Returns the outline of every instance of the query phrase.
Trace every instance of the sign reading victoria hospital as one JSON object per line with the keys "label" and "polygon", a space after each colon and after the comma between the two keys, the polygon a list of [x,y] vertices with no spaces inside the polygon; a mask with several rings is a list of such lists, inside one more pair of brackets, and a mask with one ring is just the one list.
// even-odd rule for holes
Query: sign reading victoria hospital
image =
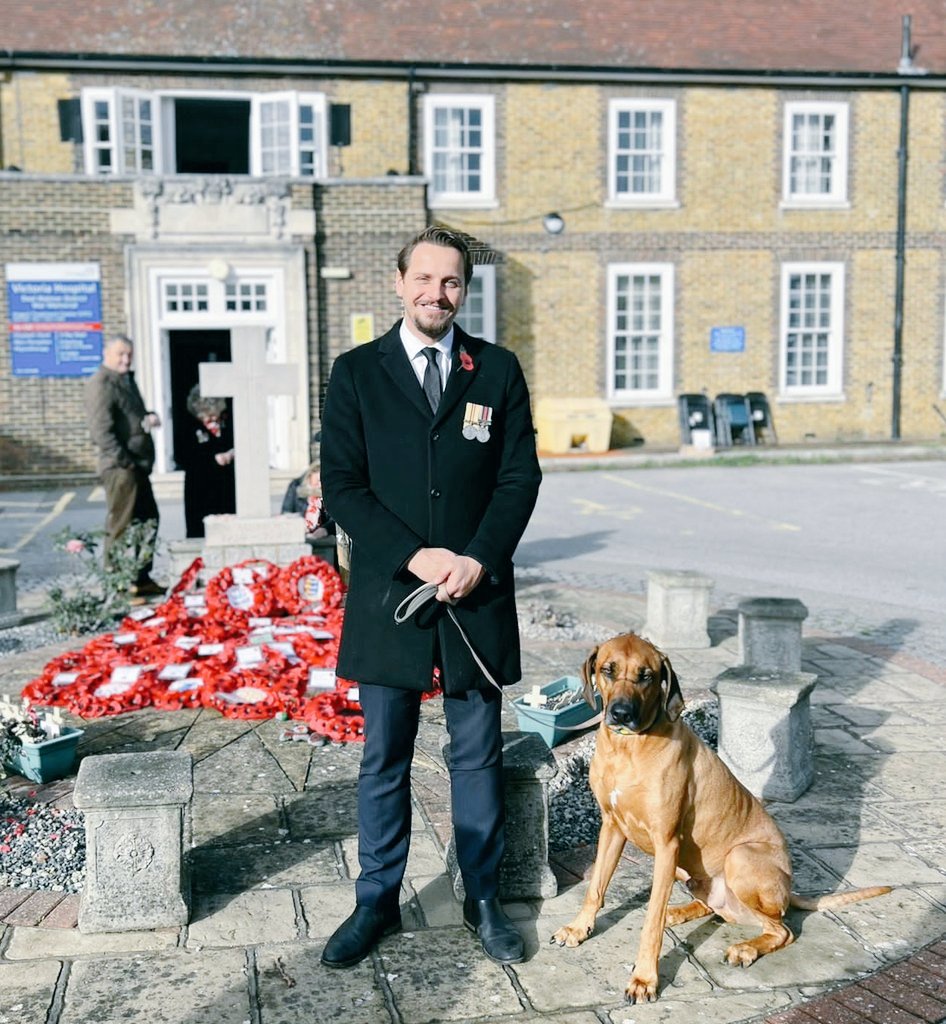
{"label": "sign reading victoria hospital", "polygon": [[92,375],[102,360],[102,328],[100,272],[98,263],[36,263],[7,263],[6,272],[12,368],[14,377],[67,377]]}

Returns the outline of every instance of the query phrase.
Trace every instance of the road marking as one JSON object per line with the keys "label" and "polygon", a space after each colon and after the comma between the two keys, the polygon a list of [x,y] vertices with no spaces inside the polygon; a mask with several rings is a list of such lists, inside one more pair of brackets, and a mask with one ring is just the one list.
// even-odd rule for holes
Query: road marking
{"label": "road marking", "polygon": [[76,495],[76,492],[66,492],[57,501],[50,512],[11,548],[0,548],[0,553],[8,554],[14,553],[22,548],[50,523],[54,521],[65,509]]}
{"label": "road marking", "polygon": [[620,477],[605,473],[603,478],[625,487],[659,495],[737,518],[746,518],[766,523],[775,529],[792,532],[800,532],[802,528],[798,525],[748,513],[741,509],[724,507],[692,496],[642,484],[629,480],[625,477]]}

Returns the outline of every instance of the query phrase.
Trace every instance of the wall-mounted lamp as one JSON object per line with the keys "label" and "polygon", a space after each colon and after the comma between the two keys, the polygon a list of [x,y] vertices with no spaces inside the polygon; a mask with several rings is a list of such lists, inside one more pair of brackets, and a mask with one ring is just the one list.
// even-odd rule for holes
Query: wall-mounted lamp
{"label": "wall-mounted lamp", "polygon": [[561,215],[555,212],[549,212],[543,218],[543,224],[545,231],[551,235],[557,235],[563,232],[565,228],[565,222]]}

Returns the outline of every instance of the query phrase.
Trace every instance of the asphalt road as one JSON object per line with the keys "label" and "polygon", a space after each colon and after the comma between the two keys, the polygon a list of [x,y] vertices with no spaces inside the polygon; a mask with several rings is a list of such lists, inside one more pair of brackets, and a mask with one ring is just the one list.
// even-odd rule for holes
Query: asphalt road
{"label": "asphalt road", "polygon": [[695,570],[709,576],[715,584],[711,605],[731,608],[743,596],[795,597],[810,609],[806,628],[820,628],[913,649],[946,666],[946,461],[872,463],[682,467],[545,474],[538,507],[517,554],[518,566],[558,580],[644,593],[649,569]]}
{"label": "asphalt road", "polygon": [[[643,594],[648,569],[689,569],[714,579],[713,607],[734,607],[740,598],[756,596],[796,597],[809,607],[807,626],[909,648],[918,654],[946,667],[946,461],[793,465],[697,466],[601,471],[546,472],[536,511],[517,554],[517,565],[528,576]],[[0,494],[0,556],[19,559],[18,584],[21,592],[35,591],[73,567],[69,556],[53,551],[52,537],[67,524],[75,529],[98,529],[105,519],[101,489],[84,488]],[[164,541],[184,536],[181,501],[159,496]]]}

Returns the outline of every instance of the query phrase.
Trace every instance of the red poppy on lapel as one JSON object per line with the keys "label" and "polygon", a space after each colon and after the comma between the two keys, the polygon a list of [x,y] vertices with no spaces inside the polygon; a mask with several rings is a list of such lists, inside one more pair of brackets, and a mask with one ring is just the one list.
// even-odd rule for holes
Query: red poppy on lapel
{"label": "red poppy on lapel", "polygon": [[472,359],[463,346],[461,346],[459,355],[461,367],[467,371],[473,370],[474,364]]}

